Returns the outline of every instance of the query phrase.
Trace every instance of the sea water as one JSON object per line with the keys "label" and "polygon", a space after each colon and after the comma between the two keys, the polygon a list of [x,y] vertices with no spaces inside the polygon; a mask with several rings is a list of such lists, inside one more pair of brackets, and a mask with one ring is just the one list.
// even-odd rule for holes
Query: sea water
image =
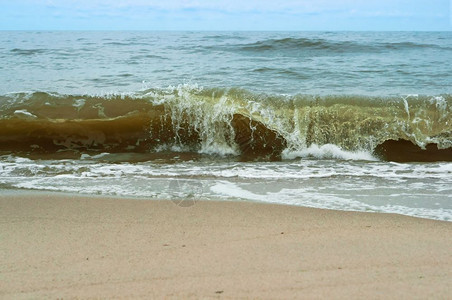
{"label": "sea water", "polygon": [[333,209],[395,213],[442,220],[452,220],[452,59],[452,32],[86,32],[26,32],[2,31],[0,37],[0,186],[3,191],[20,190],[42,190],[149,199],[170,199],[180,206],[194,205],[197,200],[233,200],[277,203]]}

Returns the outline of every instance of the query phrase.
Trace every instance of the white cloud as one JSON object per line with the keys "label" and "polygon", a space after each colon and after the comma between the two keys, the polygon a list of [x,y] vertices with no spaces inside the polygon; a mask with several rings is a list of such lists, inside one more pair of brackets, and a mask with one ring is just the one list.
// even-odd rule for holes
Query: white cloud
{"label": "white cloud", "polygon": [[[256,11],[266,12],[280,11],[307,12],[305,13],[319,12],[327,10],[345,9],[358,4],[356,0],[319,0],[315,1],[309,0],[212,0],[168,0],[164,1],[158,0],[118,0],[114,1],[106,0],[48,0],[44,1],[30,0],[20,0],[16,2],[23,2],[38,5],[44,3],[49,6],[63,8],[93,9],[106,8],[114,9],[140,7],[145,7],[166,10],[181,10],[185,9],[216,10],[231,12]],[[370,3],[377,3],[381,4],[383,2],[390,3],[395,0],[384,0],[378,1],[372,0],[364,1],[358,6],[367,5]]]}
{"label": "white cloud", "polygon": [[[120,0],[113,1],[109,0],[47,0],[43,1],[35,0],[17,0],[16,3],[24,3],[34,5],[45,5],[54,9],[76,10],[111,11],[129,9],[149,9],[174,11],[187,9],[203,11],[204,10],[231,13],[256,12],[265,13],[277,13],[279,12],[293,14],[317,14],[333,12],[342,12],[353,13],[353,15],[363,14],[363,16],[386,16],[390,15],[403,16],[408,16],[430,12],[444,6],[444,2],[448,8],[447,0],[432,0],[428,1],[422,0],[239,0]],[[0,0],[0,2],[8,2],[5,0]]]}
{"label": "white cloud", "polygon": [[[86,18],[86,27],[95,26],[90,24],[113,23],[122,28],[125,19],[135,20],[133,28],[189,28],[211,28],[272,29],[277,27],[303,30],[308,29],[338,29],[347,30],[359,28],[364,29],[375,29],[426,28],[430,29],[450,27],[452,23],[452,16],[449,23],[449,1],[445,0],[291,0],[114,0],[0,0],[3,10],[3,17],[13,16],[20,12],[23,16],[13,20],[27,20],[27,12],[38,12],[45,16],[54,15],[61,16],[60,21],[71,27],[77,28],[76,18]],[[36,14],[29,14],[28,19],[37,19]],[[165,27],[159,24],[172,24]],[[399,25],[404,23],[406,28]],[[0,9],[0,18],[2,13]]]}

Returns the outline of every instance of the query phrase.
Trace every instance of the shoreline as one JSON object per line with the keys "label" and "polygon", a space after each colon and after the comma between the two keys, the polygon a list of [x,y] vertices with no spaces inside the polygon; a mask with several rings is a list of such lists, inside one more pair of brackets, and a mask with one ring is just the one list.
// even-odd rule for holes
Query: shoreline
{"label": "shoreline", "polygon": [[266,203],[198,201],[193,206],[181,207],[169,200],[145,200],[46,192],[16,192],[0,194],[1,239],[0,290],[1,298],[145,298],[153,297],[164,298],[325,298],[397,298],[409,296],[419,298],[447,298],[450,294],[450,281],[452,277],[452,223],[392,214],[339,211]]}

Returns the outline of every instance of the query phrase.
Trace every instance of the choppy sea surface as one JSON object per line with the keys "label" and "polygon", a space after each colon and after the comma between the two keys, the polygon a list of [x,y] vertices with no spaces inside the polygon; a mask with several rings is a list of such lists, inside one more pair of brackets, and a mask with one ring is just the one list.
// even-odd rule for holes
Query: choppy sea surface
{"label": "choppy sea surface", "polygon": [[19,190],[39,190],[151,199],[170,199],[180,206],[195,205],[197,200],[230,200],[267,202],[332,209],[396,213],[440,220],[452,221],[452,59],[452,32],[105,32],[30,32],[0,31],[0,192]]}

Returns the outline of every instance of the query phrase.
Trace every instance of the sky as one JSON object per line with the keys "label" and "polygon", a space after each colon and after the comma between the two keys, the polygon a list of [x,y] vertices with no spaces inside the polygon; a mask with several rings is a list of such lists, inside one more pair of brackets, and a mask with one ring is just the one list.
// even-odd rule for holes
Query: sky
{"label": "sky", "polygon": [[77,0],[0,0],[0,30],[285,30],[393,30],[448,31],[452,30],[452,0],[284,0],[130,0]]}

